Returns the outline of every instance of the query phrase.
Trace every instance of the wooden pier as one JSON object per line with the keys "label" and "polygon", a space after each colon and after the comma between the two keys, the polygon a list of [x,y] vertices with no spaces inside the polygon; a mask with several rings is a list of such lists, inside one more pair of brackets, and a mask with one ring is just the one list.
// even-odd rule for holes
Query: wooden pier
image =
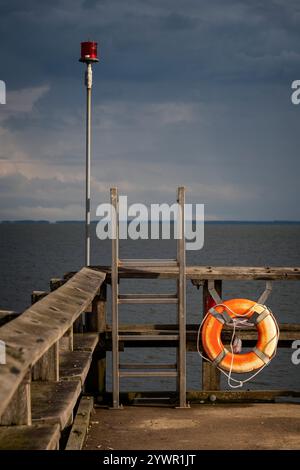
{"label": "wooden pier", "polygon": [[[106,299],[107,285],[111,284],[111,267],[97,266],[66,274],[62,279],[51,279],[49,292],[33,292],[32,297],[32,306],[20,314],[9,311],[0,311],[0,339],[6,344],[6,364],[0,366],[0,449],[32,449],[83,448],[90,414],[93,407],[93,400],[104,408],[97,409],[97,413],[105,413],[105,422],[114,422],[114,412],[104,407],[112,405],[112,395],[106,391],[106,352],[112,349],[112,327],[106,320]],[[221,406],[244,406],[248,402],[249,421],[254,412],[260,413],[261,408],[253,408],[253,403],[269,403],[268,414],[276,424],[277,409],[282,419],[283,411],[287,422],[299,424],[300,414],[299,404],[288,404],[284,406],[274,403],[277,398],[300,397],[300,390],[287,390],[227,391],[221,390],[219,371],[204,361],[202,369],[202,389],[186,391],[186,399],[191,405],[191,410],[181,410],[181,413],[196,413],[200,423],[202,415],[197,403],[220,404],[220,420],[222,416]],[[185,272],[186,279],[203,287],[204,306],[209,295],[207,287],[209,281],[214,281],[216,289],[221,292],[223,280],[300,280],[300,267],[228,267],[188,266]],[[120,324],[119,329],[123,336],[119,346],[119,350],[129,347],[177,347],[178,326],[166,324],[128,325]],[[153,403],[162,403],[172,408],[178,404],[177,392],[136,392],[130,391],[120,394],[120,401],[123,405]],[[156,265],[149,267],[119,267],[118,278],[165,278],[174,279],[178,277],[179,268]],[[300,324],[280,324],[279,347],[289,347],[294,339],[300,339]],[[196,351],[196,337],[198,325],[188,325],[185,330],[187,351]],[[247,346],[255,343],[256,333],[254,329],[241,331],[241,336]],[[101,420],[98,427],[94,424],[91,431],[92,441],[88,441],[88,449],[93,447],[96,435],[101,440]],[[202,421],[208,423],[211,406],[206,405]],[[300,441],[293,434],[292,448],[300,448]],[[163,335],[175,336],[173,340],[163,341]],[[131,419],[135,419],[136,407],[131,407]],[[230,332],[224,329],[224,341],[229,338]],[[246,420],[247,414],[244,407],[242,413]],[[159,413],[164,414],[163,407]],[[214,417],[217,412],[214,406]]]}

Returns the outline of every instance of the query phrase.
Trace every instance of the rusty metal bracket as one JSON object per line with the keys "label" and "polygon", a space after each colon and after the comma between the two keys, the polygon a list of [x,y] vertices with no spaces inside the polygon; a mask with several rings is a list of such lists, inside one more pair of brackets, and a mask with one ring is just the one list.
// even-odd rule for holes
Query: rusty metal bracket
{"label": "rusty metal bracket", "polygon": [[204,283],[204,281],[196,279],[191,279],[191,281],[192,285],[196,287],[199,290],[200,287],[203,287]]}
{"label": "rusty metal bracket", "polygon": [[[209,293],[213,299],[217,304],[223,303],[222,299],[219,295],[215,288],[215,281],[213,280],[209,280],[208,283],[208,289]],[[265,289],[258,299],[257,302],[259,304],[264,304],[270,295],[272,291],[272,287],[273,287],[272,281],[266,281],[266,285]],[[198,289],[204,285],[204,281],[199,280],[195,279],[191,279],[192,284],[198,288],[196,289]]]}
{"label": "rusty metal bracket", "polygon": [[263,293],[262,293],[257,301],[257,303],[262,304],[264,305],[265,303],[272,291],[272,281],[266,281],[266,287]]}
{"label": "rusty metal bracket", "polygon": [[219,295],[215,288],[215,283],[213,280],[209,280],[208,283],[208,289],[209,293],[213,299],[216,303],[216,304],[220,304],[223,302],[221,297]]}

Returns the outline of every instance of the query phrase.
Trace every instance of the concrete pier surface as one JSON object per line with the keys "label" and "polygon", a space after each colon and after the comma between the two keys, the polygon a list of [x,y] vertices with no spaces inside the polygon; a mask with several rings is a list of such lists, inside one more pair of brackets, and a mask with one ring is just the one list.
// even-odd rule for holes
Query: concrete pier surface
{"label": "concrete pier surface", "polygon": [[188,409],[177,409],[165,407],[143,406],[128,406],[121,410],[112,410],[98,407],[92,417],[87,439],[84,450],[192,450],[201,450],[208,449],[212,450],[265,449],[284,449],[288,450],[300,449],[300,404],[241,404],[193,405]]}

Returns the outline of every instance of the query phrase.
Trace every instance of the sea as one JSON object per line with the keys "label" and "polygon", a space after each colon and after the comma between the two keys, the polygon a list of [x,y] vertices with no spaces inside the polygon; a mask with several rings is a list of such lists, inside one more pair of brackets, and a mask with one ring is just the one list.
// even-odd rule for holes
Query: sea
{"label": "sea", "polygon": [[[84,264],[84,224],[79,222],[37,223],[24,221],[17,223],[0,223],[0,309],[6,309],[22,312],[30,305],[30,298],[32,290],[49,290],[49,280],[53,277],[61,277],[64,273],[80,269]],[[198,251],[187,251],[187,265],[232,266],[300,266],[300,223],[227,222],[217,223],[205,223],[204,247]],[[300,389],[300,365],[292,363],[292,355],[295,350],[291,348],[279,348],[276,356],[268,366],[251,381],[244,385],[242,389]],[[272,293],[267,302],[278,322],[289,323],[300,323],[300,281],[274,281]],[[176,243],[172,240],[120,240],[120,258],[174,258],[176,253]],[[176,323],[176,306],[158,305],[125,306],[120,306],[120,323]],[[169,348],[134,348],[121,353],[121,361],[126,362],[175,362],[176,351]],[[173,293],[176,287],[173,280],[121,280],[120,293]],[[266,285],[263,281],[224,281],[223,286],[223,299],[242,297],[257,300]],[[127,379],[121,381],[121,390],[175,390],[174,378]],[[96,225],[92,223],[91,260],[92,265],[111,265],[111,244],[109,240],[102,241],[96,238]],[[202,313],[202,292],[187,281],[187,322],[200,324]],[[193,390],[201,389],[201,359],[196,352],[188,352],[187,357],[187,388]],[[111,389],[111,358],[108,352],[107,388]],[[107,319],[110,323],[110,290],[108,290]],[[222,377],[222,388],[228,389],[227,377]]]}

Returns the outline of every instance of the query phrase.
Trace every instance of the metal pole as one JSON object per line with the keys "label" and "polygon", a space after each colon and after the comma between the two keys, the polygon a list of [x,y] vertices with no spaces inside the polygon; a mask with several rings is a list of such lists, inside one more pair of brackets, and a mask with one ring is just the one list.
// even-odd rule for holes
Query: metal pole
{"label": "metal pole", "polygon": [[178,241],[178,250],[179,272],[178,289],[179,287],[178,310],[179,336],[179,344],[178,357],[179,361],[178,365],[179,381],[179,408],[187,408],[186,397],[186,259],[185,236],[185,187],[178,187],[178,202],[180,210],[179,218],[180,230],[180,237]]}
{"label": "metal pole", "polygon": [[112,260],[111,281],[112,303],[112,376],[113,398],[113,408],[117,409],[120,408],[119,397],[120,387],[119,378],[120,380],[119,367],[119,329],[118,306],[118,276],[119,254],[119,209],[118,192],[117,188],[111,188],[110,192],[111,196],[111,205],[113,209],[111,218],[112,228]]}
{"label": "metal pole", "polygon": [[86,110],[86,206],[85,229],[85,265],[88,266],[90,265],[90,226],[91,194],[91,140],[91,100],[92,78],[92,67],[91,63],[87,63],[87,66],[85,78],[85,82],[87,91]]}

